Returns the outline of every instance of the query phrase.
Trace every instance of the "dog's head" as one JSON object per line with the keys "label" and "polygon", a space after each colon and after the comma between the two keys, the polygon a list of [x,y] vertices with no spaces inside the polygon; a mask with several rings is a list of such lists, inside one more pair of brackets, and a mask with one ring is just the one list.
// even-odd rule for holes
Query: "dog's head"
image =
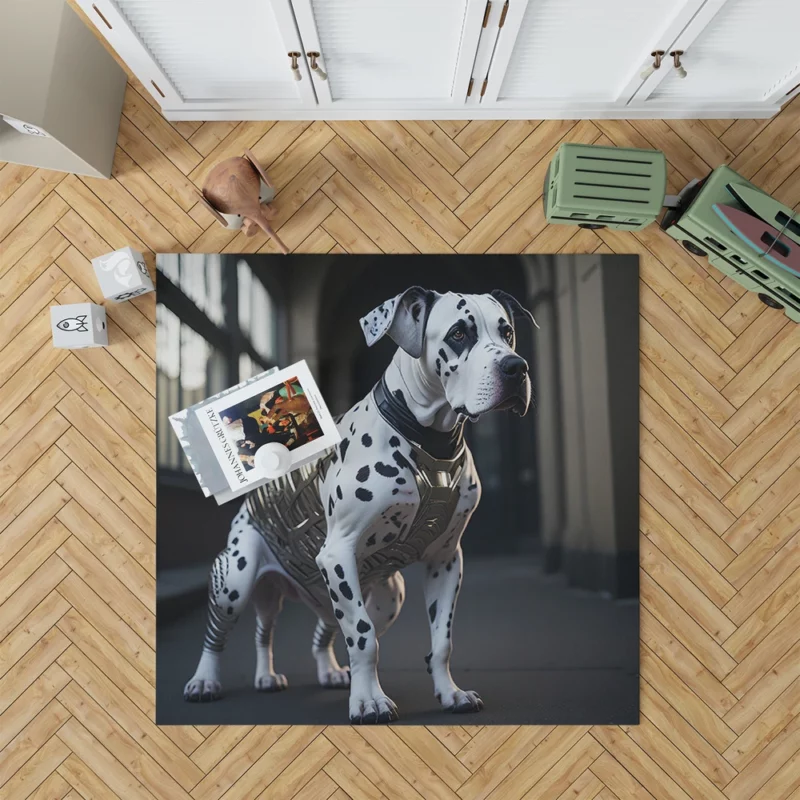
{"label": "dog's head", "polygon": [[531,398],[531,388],[527,362],[515,352],[515,319],[524,317],[535,325],[534,317],[512,296],[499,290],[479,295],[441,294],[414,286],[376,308],[360,321],[369,347],[386,334],[408,355],[417,360],[426,380],[431,383],[439,382],[448,403],[454,410],[474,420],[490,410],[511,410],[520,415],[526,414]]}

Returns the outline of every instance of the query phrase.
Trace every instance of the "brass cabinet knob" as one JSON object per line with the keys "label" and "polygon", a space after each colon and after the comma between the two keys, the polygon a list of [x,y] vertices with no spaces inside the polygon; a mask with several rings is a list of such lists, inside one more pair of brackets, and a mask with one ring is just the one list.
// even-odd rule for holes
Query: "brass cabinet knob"
{"label": "brass cabinet knob", "polygon": [[645,80],[656,70],[660,68],[665,51],[657,50],[650,53],[654,60],[652,64],[648,65],[640,74],[641,79]]}
{"label": "brass cabinet knob", "polygon": [[303,55],[299,52],[295,51],[290,51],[288,54],[291,60],[290,68],[292,72],[292,76],[295,81],[299,81],[303,79],[299,68],[298,59]]}
{"label": "brass cabinet knob", "polygon": [[327,80],[327,73],[317,64],[317,59],[321,58],[321,53],[314,51],[310,51],[306,54],[310,61],[310,68],[312,72],[316,73],[320,80],[325,81]]}
{"label": "brass cabinet knob", "polygon": [[669,55],[673,57],[674,67],[677,73],[678,77],[682,79],[687,77],[687,72],[683,66],[681,62],[681,57],[685,52],[682,50],[674,50],[676,51],[671,51]]}

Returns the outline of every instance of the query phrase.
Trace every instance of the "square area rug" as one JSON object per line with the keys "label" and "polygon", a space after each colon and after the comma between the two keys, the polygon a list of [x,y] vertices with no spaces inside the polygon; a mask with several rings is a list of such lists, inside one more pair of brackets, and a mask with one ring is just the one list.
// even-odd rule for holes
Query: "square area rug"
{"label": "square area rug", "polygon": [[[349,679],[369,697],[359,707],[369,723],[376,688],[365,690],[376,656],[381,692],[397,706],[398,724],[637,724],[639,716],[639,400],[638,257],[611,255],[169,255],[158,256],[157,720],[159,724],[350,724]],[[204,496],[168,417],[266,370],[305,361],[343,440],[277,500],[255,490],[223,504]],[[268,426],[251,427],[258,403],[236,420],[245,448],[253,436],[271,436]],[[288,399],[300,406],[298,384],[288,384]]]}

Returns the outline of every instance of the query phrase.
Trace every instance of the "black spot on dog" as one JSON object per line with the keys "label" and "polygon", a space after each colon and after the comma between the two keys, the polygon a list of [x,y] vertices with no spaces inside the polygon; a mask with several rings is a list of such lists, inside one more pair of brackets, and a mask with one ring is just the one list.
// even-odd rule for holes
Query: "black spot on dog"
{"label": "black spot on dog", "polygon": [[435,369],[437,376],[441,376],[441,361],[438,357],[435,362]]}
{"label": "black spot on dog", "polygon": [[446,571],[449,572],[451,571],[452,567],[452,562],[451,562],[446,565]]}
{"label": "black spot on dog", "polygon": [[351,435],[355,435],[355,427],[353,423],[352,422],[349,429],[351,434]]}
{"label": "black spot on dog", "polygon": [[232,553],[232,557],[235,557],[239,555],[239,551],[237,550]]}
{"label": "black spot on dog", "polygon": [[448,360],[447,354],[446,353],[443,348],[440,348],[439,352],[438,350],[438,355],[441,357],[442,361],[446,364]]}
{"label": "black spot on dog", "polygon": [[333,497],[329,497],[328,508],[328,516],[331,516],[334,509],[334,502]]}
{"label": "black spot on dog", "polygon": [[470,321],[474,323],[475,321],[475,319],[473,315],[472,314],[468,314],[468,317]]}
{"label": "black spot on dog", "polygon": [[372,444],[372,439],[369,434],[366,433],[362,436],[361,441],[363,446],[366,447],[370,447]]}
{"label": "black spot on dog", "polygon": [[435,619],[437,610],[437,601],[435,600],[430,606],[428,610],[431,623],[433,623]]}
{"label": "black spot on dog", "polygon": [[450,376],[450,372],[445,370],[444,377],[448,377]]}
{"label": "black spot on dog", "polygon": [[228,615],[232,615],[234,610],[232,606],[230,606],[229,608],[228,606],[227,613]]}
{"label": "black spot on dog", "polygon": [[388,543],[389,543],[395,539],[395,535],[390,533],[383,537],[383,542]]}
{"label": "black spot on dog", "polygon": [[244,570],[247,564],[246,558],[242,556],[241,558],[240,556],[237,562],[237,566],[239,570],[240,571]]}
{"label": "black spot on dog", "polygon": [[375,464],[375,468],[376,472],[382,476],[387,477],[395,477],[399,474],[399,470],[395,467],[390,465],[385,464],[379,461]]}
{"label": "black spot on dog", "polygon": [[227,595],[229,591],[227,588],[224,588],[222,593]]}
{"label": "black spot on dog", "polygon": [[368,502],[372,500],[373,496],[372,492],[364,488],[360,487],[355,491],[355,496],[360,500],[364,502]]}
{"label": "black spot on dog", "polygon": [[233,602],[237,600],[240,596],[238,590],[234,590],[230,592],[229,596],[229,600]]}
{"label": "black spot on dog", "polygon": [[357,631],[362,634],[367,632],[372,629],[370,624],[363,620],[359,620],[357,624]]}
{"label": "black spot on dog", "polygon": [[451,372],[454,373],[457,371],[458,367],[457,363],[456,365],[451,365]]}
{"label": "black spot on dog", "polygon": [[334,613],[337,618],[338,619],[342,619],[344,615],[343,611],[342,610],[337,608]]}
{"label": "black spot on dog", "polygon": [[234,545],[238,544],[238,537],[231,540]]}
{"label": "black spot on dog", "polygon": [[359,638],[358,643],[358,647],[360,650],[364,650],[367,641],[365,637],[363,637],[363,636]]}
{"label": "black spot on dog", "polygon": [[342,462],[344,462],[346,454],[348,448],[350,443],[348,438],[343,438],[339,446],[339,450],[341,455]]}
{"label": "black spot on dog", "polygon": [[432,576],[433,578],[437,578],[439,574],[439,572],[437,571],[435,571]]}
{"label": "black spot on dog", "polygon": [[337,564],[334,569],[335,572],[340,579],[344,579],[344,571],[341,565]]}
{"label": "black spot on dog", "polygon": [[458,303],[457,306],[457,310],[459,310],[462,308],[466,305],[466,300],[462,298]]}
{"label": "black spot on dog", "polygon": [[359,469],[356,475],[356,480],[362,483],[366,482],[369,477],[370,469],[367,464]]}
{"label": "black spot on dog", "polygon": [[322,568],[321,569],[321,573],[323,577],[326,584],[329,584],[329,580],[327,572],[327,571],[324,567]]}
{"label": "black spot on dog", "polygon": [[334,602],[338,602],[339,601],[339,597],[333,589],[330,589],[330,594],[331,598]]}
{"label": "black spot on dog", "polygon": [[346,640],[348,647],[352,647],[354,643],[353,639],[351,637],[347,637]]}
{"label": "black spot on dog", "polygon": [[342,491],[341,486],[337,485],[336,489],[336,493],[337,497],[339,500],[343,499],[343,495]]}
{"label": "black spot on dog", "polygon": [[399,438],[396,436],[392,436],[389,441],[390,446],[394,448],[395,448],[399,447],[401,443]]}
{"label": "black spot on dog", "polygon": [[476,490],[477,486],[477,483],[472,483],[468,485],[468,489],[469,491],[473,491]]}
{"label": "black spot on dog", "polygon": [[376,536],[373,532],[373,534],[369,536],[366,542],[367,546],[374,546],[376,540]]}
{"label": "black spot on dog", "polygon": [[346,581],[342,581],[339,586],[339,588],[343,595],[347,600],[353,600],[353,594],[351,589]]}
{"label": "black spot on dog", "polygon": [[408,460],[396,449],[392,454],[394,460],[397,465],[402,468],[410,468],[411,466]]}
{"label": "black spot on dog", "polygon": [[400,490],[396,488],[395,487],[392,491],[392,495],[396,495],[398,494]]}
{"label": "black spot on dog", "polygon": [[388,616],[388,620],[390,621],[395,618],[395,613],[393,612]]}
{"label": "black spot on dog", "polygon": [[396,479],[396,483],[399,485],[403,485],[406,483],[406,479],[401,477],[399,477]]}

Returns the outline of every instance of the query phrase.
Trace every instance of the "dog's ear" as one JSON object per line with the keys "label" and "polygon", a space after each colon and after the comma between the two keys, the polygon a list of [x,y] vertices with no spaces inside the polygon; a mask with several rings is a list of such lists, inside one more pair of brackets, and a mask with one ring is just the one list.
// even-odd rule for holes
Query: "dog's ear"
{"label": "dog's ear", "polygon": [[439,295],[435,292],[415,286],[380,305],[360,320],[367,344],[371,346],[386,334],[407,353],[416,359],[422,354],[426,325],[432,307]]}
{"label": "dog's ear", "polygon": [[516,298],[509,294],[501,290],[493,290],[491,294],[503,307],[512,319],[516,317],[522,317],[528,320],[538,329],[539,327],[530,311],[522,306]]}

